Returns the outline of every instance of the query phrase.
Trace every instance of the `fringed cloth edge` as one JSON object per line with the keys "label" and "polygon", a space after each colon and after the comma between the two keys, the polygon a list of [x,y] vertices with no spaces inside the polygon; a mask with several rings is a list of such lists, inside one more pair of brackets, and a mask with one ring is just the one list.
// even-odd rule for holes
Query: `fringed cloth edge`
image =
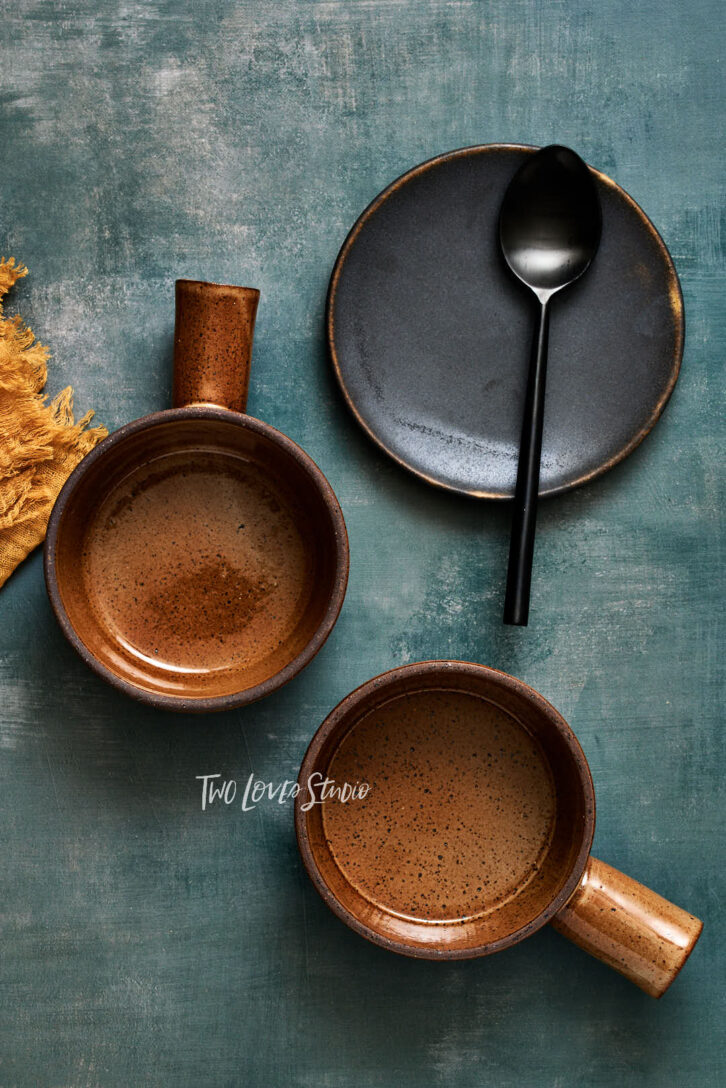
{"label": "fringed cloth edge", "polygon": [[20,316],[5,317],[1,301],[17,280],[27,274],[27,268],[10,259],[0,258],[0,587],[18,565],[44,538],[52,506],[65,481],[77,464],[109,432],[102,426],[88,427],[94,412],[89,410],[79,421],[73,421],[73,388],[67,387],[50,402],[42,392],[46,384],[49,349],[36,341],[32,330],[23,323]]}

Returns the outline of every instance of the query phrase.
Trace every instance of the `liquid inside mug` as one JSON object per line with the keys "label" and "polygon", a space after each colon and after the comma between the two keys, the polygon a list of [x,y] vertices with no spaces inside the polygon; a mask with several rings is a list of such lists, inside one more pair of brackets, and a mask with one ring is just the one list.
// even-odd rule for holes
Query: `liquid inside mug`
{"label": "liquid inside mug", "polygon": [[63,487],[50,518],[45,548],[45,573],[50,600],[63,631],[87,664],[115,687],[154,706],[187,711],[207,711],[240,706],[270,693],[298,673],[323,645],[340,612],[348,577],[348,541],[341,509],[323,473],[299,446],[268,424],[244,415],[258,290],[179,279],[176,284],[173,409],[146,416],[111,434],[80,463]]}
{"label": "liquid inside mug", "polygon": [[[625,875],[590,856],[595,823],[595,789],[580,745],[564,719],[543,697],[519,680],[481,665],[451,661],[429,661],[392,670],[359,687],[332,711],[312,740],[301,767],[295,813],[298,844],[309,875],[328,906],[355,931],[381,946],[410,956],[443,959],[477,957],[500,951],[526,938],[548,923],[655,997],[660,997],[678,974],[701,933],[701,921]],[[336,791],[345,783],[371,786],[365,797],[343,803]],[[324,799],[323,780],[332,782]]]}

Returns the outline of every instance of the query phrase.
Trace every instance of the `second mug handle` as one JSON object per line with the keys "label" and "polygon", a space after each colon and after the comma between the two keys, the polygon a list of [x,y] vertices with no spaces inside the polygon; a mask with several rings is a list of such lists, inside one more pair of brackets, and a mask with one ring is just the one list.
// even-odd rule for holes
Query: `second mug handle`
{"label": "second mug handle", "polygon": [[554,928],[585,950],[621,973],[653,997],[660,998],[680,971],[699,937],[703,926],[701,921],[636,881],[591,856],[580,884],[568,902],[551,923]]}
{"label": "second mug handle", "polygon": [[246,406],[255,319],[260,295],[259,291],[252,288],[181,279],[176,281],[176,316],[174,346],[173,406],[177,408],[195,404],[212,404],[244,413]]}

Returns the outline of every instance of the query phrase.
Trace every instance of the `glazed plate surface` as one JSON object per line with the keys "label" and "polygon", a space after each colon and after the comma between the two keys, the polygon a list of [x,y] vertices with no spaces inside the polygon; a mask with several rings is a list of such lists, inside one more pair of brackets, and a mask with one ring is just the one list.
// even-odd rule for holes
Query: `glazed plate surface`
{"label": "glazed plate surface", "polygon": [[[431,483],[476,497],[509,498],[514,492],[524,392],[535,317],[533,299],[506,268],[498,244],[498,212],[508,182],[533,148],[510,145],[485,145],[448,153],[414,168],[380,194],[355,224],[336,262],[328,296],[327,335],[333,366],[348,405],[367,433],[398,462]],[[659,417],[676,383],[683,349],[684,327],[682,298],[673,263],[658,233],[638,205],[608,177],[595,171],[602,207],[603,225],[601,246],[588,274],[552,301],[548,377],[540,488],[541,496],[566,491],[597,476],[625,457],[640,443]]]}

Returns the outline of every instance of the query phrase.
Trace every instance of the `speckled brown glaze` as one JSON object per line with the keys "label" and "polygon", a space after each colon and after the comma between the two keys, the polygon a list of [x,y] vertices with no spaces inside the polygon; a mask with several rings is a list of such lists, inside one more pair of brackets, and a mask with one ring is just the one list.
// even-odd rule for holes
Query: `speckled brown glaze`
{"label": "speckled brown glaze", "polygon": [[358,803],[326,802],[323,808],[323,827],[335,861],[348,880],[367,898],[385,910],[430,921],[463,919],[495,909],[537,876],[553,834],[555,811],[554,786],[545,758],[536,741],[516,720],[486,700],[460,692],[430,690],[396,698],[366,714],[341,741],[327,772],[337,782],[363,780],[374,785],[370,794]]}
{"label": "speckled brown glaze", "polygon": [[[301,855],[313,883],[332,910],[353,929],[375,943],[410,956],[449,959],[488,955],[526,938],[548,922],[657,997],[679,971],[700,932],[701,922],[628,878],[589,857],[596,818],[593,785],[584,754],[566,722],[542,696],[516,678],[476,664],[454,661],[431,661],[405,666],[376,677],[347,696],[330,714],[312,740],[301,767],[294,819]],[[368,782],[372,788],[366,798],[345,803],[333,798],[308,808],[310,779],[315,773],[339,782]]]}
{"label": "speckled brown glaze", "polygon": [[181,670],[200,676],[200,688],[219,670],[256,667],[274,656],[303,619],[314,590],[314,526],[309,524],[306,509],[276,480],[242,458],[223,453],[191,450],[162,456],[133,470],[103,501],[85,533],[82,563],[87,595],[98,615],[98,623],[113,632],[127,653],[173,674]]}
{"label": "speckled brown glaze", "polygon": [[176,315],[174,351],[173,407],[180,407],[199,402],[211,403],[243,413],[246,407],[255,318],[260,297],[258,289],[188,280],[176,280]]}
{"label": "speckled brown glaze", "polygon": [[701,921],[636,881],[608,865],[591,857],[578,888],[570,901],[553,921],[553,927],[584,949],[624,975],[651,996],[660,998],[677,976],[697,942],[703,927]]}
{"label": "speckled brown glaze", "polygon": [[[574,892],[586,863],[594,827],[594,799],[591,779],[582,751],[567,724],[541,696],[513,677],[476,664],[435,660],[406,666],[376,677],[344,699],[318,730],[304,759],[299,780],[303,786],[316,771],[340,781],[369,780],[373,790],[364,801],[317,805],[303,813],[305,787],[296,801],[296,826],[301,853],[314,883],[333,910],[353,928],[375,942],[408,955],[435,958],[463,958],[495,952],[532,933],[550,919]],[[354,850],[355,834],[364,840],[361,852]],[[350,811],[333,813],[333,804]]]}
{"label": "speckled brown glaze", "polygon": [[[243,705],[269,693],[298,673],[321,647],[338,617],[348,580],[348,540],[340,507],[323,473],[296,444],[266,423],[202,400],[210,398],[244,404],[257,291],[181,280],[178,287],[175,400],[188,406],[153,414],[121,428],[97,447],[71,474],[53,510],[46,539],[45,568],[49,595],[62,629],[86,662],[105,679],[129,694],[159,707],[198,712]],[[218,350],[198,338],[215,335]],[[198,359],[193,348],[198,339],[203,346]]]}

